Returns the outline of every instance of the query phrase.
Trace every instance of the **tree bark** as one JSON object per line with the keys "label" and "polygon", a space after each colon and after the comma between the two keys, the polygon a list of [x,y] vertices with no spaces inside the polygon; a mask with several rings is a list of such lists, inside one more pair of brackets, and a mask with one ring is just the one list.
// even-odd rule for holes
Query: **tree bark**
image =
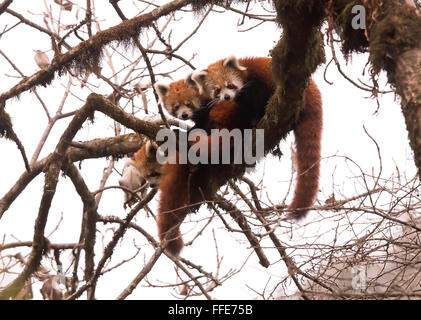
{"label": "tree bark", "polygon": [[[421,36],[421,16],[413,0],[378,0],[372,1],[356,0],[352,1],[336,0],[332,7],[334,12],[329,12],[335,21],[335,26],[342,42],[342,51],[347,55],[353,52],[360,52],[368,49],[374,74],[379,74],[381,70],[386,72],[389,83],[394,87],[396,92],[401,98],[401,105],[407,128],[410,145],[414,153],[414,160],[418,171],[418,175],[421,179]],[[350,23],[354,16],[351,9],[356,5],[364,5],[366,10],[366,20],[367,30],[353,29]]]}
{"label": "tree bark", "polygon": [[406,123],[410,145],[414,153],[415,164],[418,169],[418,174],[421,179],[421,48],[416,48],[403,53],[401,57],[398,59],[397,64],[395,78],[396,76],[396,93],[400,95],[402,111],[404,115]]}

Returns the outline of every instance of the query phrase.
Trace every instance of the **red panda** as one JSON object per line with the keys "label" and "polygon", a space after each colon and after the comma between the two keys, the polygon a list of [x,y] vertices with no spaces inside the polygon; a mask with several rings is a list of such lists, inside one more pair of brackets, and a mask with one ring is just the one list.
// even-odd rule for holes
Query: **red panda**
{"label": "red panda", "polygon": [[[161,176],[161,164],[159,164],[156,158],[157,146],[152,142],[148,141],[130,158],[127,159],[123,168],[122,176],[119,180],[120,185],[133,191],[137,190],[147,182],[152,189],[158,187],[159,180]],[[131,205],[137,201],[131,194],[125,191],[125,204]],[[138,195],[142,196],[142,191]]]}
{"label": "red panda", "polygon": [[154,87],[158,94],[160,101],[166,110],[173,116],[183,120],[191,119],[195,110],[199,109],[203,103],[202,101],[203,97],[199,93],[197,88],[191,78],[191,74],[185,79],[176,81],[168,85],[156,82]]}
{"label": "red panda", "polygon": [[271,58],[259,57],[237,59],[234,55],[225,59],[221,60],[209,65],[207,69],[194,73],[191,77],[196,84],[200,93],[208,96],[212,99],[217,99],[227,101],[232,101],[241,88],[250,80],[258,80],[263,82],[272,93],[275,89],[275,85],[272,79],[271,64]]}
{"label": "red panda", "polygon": [[[288,207],[292,212],[288,216],[298,219],[303,218],[309,210],[307,208],[312,206],[317,196],[320,170],[321,143],[322,121],[322,103],[320,93],[315,83],[311,79],[304,93],[304,107],[299,120],[294,130],[295,140],[297,151],[297,181],[293,200]],[[238,60],[233,56],[209,65],[207,69],[193,74],[192,78],[198,86],[200,94],[206,94],[212,99],[219,99],[231,102],[242,87],[251,80],[259,80],[266,84],[268,88],[273,93],[275,84],[272,79],[271,66],[271,58],[255,57],[257,58],[243,58]]]}
{"label": "red panda", "polygon": [[[245,88],[245,84],[254,81],[262,82],[268,91],[269,95],[273,93],[274,89],[270,64],[271,58],[247,58],[238,60],[232,57],[211,64],[206,71],[194,74],[193,79],[198,85],[200,95],[208,99],[218,99],[222,100],[211,107],[205,120],[207,127],[219,129],[248,128],[252,127],[263,114],[267,100],[250,104],[245,101],[238,103],[234,100],[238,93]],[[161,241],[166,235],[170,240],[167,248],[173,255],[178,255],[184,245],[179,230],[179,225],[189,211],[194,210],[200,205],[202,200],[211,200],[216,191],[231,178],[239,176],[244,173],[244,165],[203,165],[193,166],[178,164],[166,164],[163,169],[163,175],[159,186],[161,193],[158,212],[158,230]],[[296,138],[298,170],[298,179],[293,200],[289,207],[292,211],[291,216],[297,218],[303,217],[313,203],[317,194],[320,165],[320,146],[322,123],[321,97],[317,87],[311,80],[304,94],[305,108],[294,131]],[[184,101],[175,95],[171,97],[171,103]],[[244,118],[249,112],[253,115]],[[162,92],[167,95],[169,90]]]}

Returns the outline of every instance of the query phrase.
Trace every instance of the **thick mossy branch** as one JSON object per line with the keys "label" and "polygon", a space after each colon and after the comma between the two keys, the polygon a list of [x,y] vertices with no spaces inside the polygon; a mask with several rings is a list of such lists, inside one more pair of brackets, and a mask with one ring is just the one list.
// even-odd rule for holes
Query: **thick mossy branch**
{"label": "thick mossy branch", "polygon": [[400,95],[401,99],[402,111],[404,115],[409,139],[410,145],[414,153],[415,164],[418,169],[418,174],[421,180],[421,71],[421,45],[420,47],[407,51],[401,55],[397,62],[395,70],[394,78],[396,81],[396,93]]}
{"label": "thick mossy branch", "polygon": [[377,73],[383,70],[387,72],[389,82],[396,87],[395,71],[397,62],[403,53],[412,49],[421,47],[421,17],[414,8],[409,6],[400,4],[395,1],[384,1],[382,13],[377,22],[373,26],[369,32],[370,44],[370,58],[374,71]]}
{"label": "thick mossy branch", "polygon": [[0,138],[2,138],[11,139],[13,134],[12,125],[11,119],[8,113],[2,108],[0,108]]}
{"label": "thick mossy branch", "polygon": [[[368,49],[370,53],[370,60],[374,71],[378,73],[383,70],[387,72],[389,84],[396,85],[394,77],[397,59],[405,52],[420,46],[421,32],[421,17],[415,9],[397,0],[374,1],[369,6],[368,1],[360,0],[348,1],[338,0],[334,2],[332,10],[336,24],[336,29],[342,41],[342,51],[347,57],[353,52],[364,52]],[[356,14],[351,11],[355,5],[364,5],[366,12],[366,24],[367,30],[353,28],[352,21]]]}
{"label": "thick mossy branch", "polygon": [[265,152],[271,151],[294,127],[299,117],[303,104],[303,93],[312,74],[320,64],[325,61],[322,39],[320,28],[325,16],[326,1],[319,0],[309,1],[274,1],[277,12],[277,18],[284,31],[283,36],[272,51],[272,72],[277,88],[266,107],[266,112],[256,129],[264,129],[265,137]]}
{"label": "thick mossy branch", "polygon": [[125,155],[136,151],[146,142],[146,136],[135,133],[131,133],[115,137],[96,139],[78,144],[78,146],[73,146],[69,148],[66,155],[70,162],[75,162],[90,159],[94,159],[113,156],[115,158],[120,158]]}
{"label": "thick mossy branch", "polygon": [[[366,29],[364,35],[365,39],[355,37],[355,32],[345,33],[340,33],[343,51],[347,54],[369,45],[370,60],[374,73],[377,74],[381,71],[386,71],[389,83],[396,89],[396,93],[401,97],[401,104],[406,123],[410,145],[414,153],[415,164],[421,178],[421,80],[420,76],[421,46],[421,15],[414,6],[408,4],[408,1],[400,0],[375,0],[371,1],[365,0],[354,1],[347,3],[343,0],[337,0],[335,8],[337,14],[344,21],[350,21],[352,13],[349,7],[357,4],[365,6],[367,17]],[[348,25],[349,31],[352,26]]]}
{"label": "thick mossy branch", "polygon": [[345,57],[349,57],[353,52],[361,53],[362,52],[366,52],[369,44],[366,37],[364,29],[356,29],[352,27],[352,19],[356,16],[351,10],[357,5],[361,5],[363,1],[359,0],[353,1],[335,1],[335,4],[332,9],[331,13],[336,23],[336,29],[341,39],[347,39],[342,44],[341,50]]}
{"label": "thick mossy branch", "polygon": [[86,46],[86,49],[80,51],[80,53],[73,59],[66,63],[62,65],[58,71],[60,77],[69,69],[74,75],[81,76],[87,72],[100,73],[101,69],[100,65],[103,57],[103,47],[99,45],[97,46]]}
{"label": "thick mossy branch", "polygon": [[304,0],[286,0],[282,1],[274,0],[275,7],[277,12],[277,20],[284,29],[288,29],[291,33],[295,28],[301,35],[305,35],[301,32],[309,28],[319,28],[324,19],[327,2],[326,0],[310,0],[312,1]]}

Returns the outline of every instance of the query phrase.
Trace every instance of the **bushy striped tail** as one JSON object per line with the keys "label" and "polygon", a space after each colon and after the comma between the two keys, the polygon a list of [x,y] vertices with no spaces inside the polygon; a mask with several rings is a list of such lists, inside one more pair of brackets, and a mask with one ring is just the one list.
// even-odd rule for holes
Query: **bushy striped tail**
{"label": "bushy striped tail", "polygon": [[157,220],[158,234],[161,241],[163,241],[165,237],[168,241],[166,249],[173,255],[178,256],[184,246],[180,231],[180,224],[184,219],[188,211],[186,206],[187,196],[187,187],[188,169],[187,165],[177,164],[165,164],[163,167],[164,174],[163,174],[159,184],[160,193],[159,207]]}
{"label": "bushy striped tail", "polygon": [[298,220],[305,217],[308,212],[308,208],[313,205],[317,197],[319,182],[321,150],[321,140],[323,120],[322,117],[322,104],[320,92],[312,80],[305,91],[304,100],[305,98],[305,107],[298,123],[294,131],[296,147],[297,177],[297,181],[293,199],[288,209],[293,210],[289,213],[289,217]]}

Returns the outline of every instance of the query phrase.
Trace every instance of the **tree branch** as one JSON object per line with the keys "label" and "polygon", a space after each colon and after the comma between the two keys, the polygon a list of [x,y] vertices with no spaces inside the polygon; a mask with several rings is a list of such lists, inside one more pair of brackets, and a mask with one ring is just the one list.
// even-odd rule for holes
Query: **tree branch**
{"label": "tree branch", "polygon": [[75,69],[77,74],[87,71],[95,71],[98,66],[103,47],[113,41],[126,42],[137,38],[142,28],[148,27],[159,18],[190,4],[194,0],[174,0],[147,13],[137,17],[124,21],[118,25],[97,33],[87,40],[80,43],[75,47],[69,50],[68,52],[55,57],[49,66],[21,81],[9,90],[0,95],[0,102],[5,101],[22,93],[38,85],[46,85],[52,81],[57,71],[60,75],[66,68]]}

